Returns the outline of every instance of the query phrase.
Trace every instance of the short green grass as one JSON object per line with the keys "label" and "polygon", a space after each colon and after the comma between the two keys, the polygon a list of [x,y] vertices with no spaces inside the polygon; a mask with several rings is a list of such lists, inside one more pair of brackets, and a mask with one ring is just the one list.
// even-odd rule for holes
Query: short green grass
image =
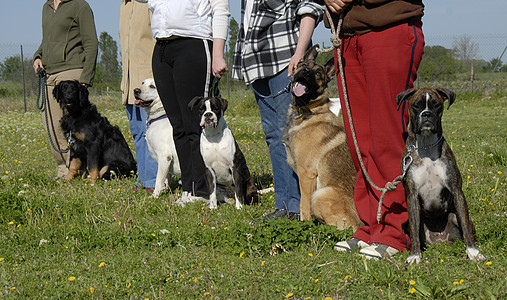
{"label": "short green grass", "polygon": [[[183,208],[173,205],[179,191],[177,187],[155,200],[141,190],[134,190],[135,179],[115,180],[90,184],[76,179],[70,184],[54,181],[55,163],[50,155],[47,137],[42,128],[41,118],[31,101],[29,112],[24,114],[22,102],[11,100],[1,102],[0,127],[0,298],[161,299],[404,299],[415,298],[438,299],[499,299],[507,297],[507,212],[506,193],[507,135],[507,102],[505,97],[458,97],[456,102],[444,115],[445,136],[455,152],[462,173],[465,193],[477,232],[478,244],[487,260],[473,263],[467,259],[462,241],[451,245],[432,245],[423,255],[423,261],[418,265],[405,265],[406,252],[380,262],[364,261],[355,253],[338,253],[332,249],[335,242],[351,237],[352,230],[338,231],[333,227],[306,221],[275,220],[255,225],[248,223],[274,208],[273,192],[262,195],[260,203],[237,211],[232,205],[223,205],[211,212],[203,203],[192,203]],[[260,121],[251,92],[241,89],[232,93],[226,118],[242,149],[259,188],[269,187],[272,181],[271,166]],[[124,110],[116,97],[93,97],[100,111],[121,128],[130,146],[134,148]]]}

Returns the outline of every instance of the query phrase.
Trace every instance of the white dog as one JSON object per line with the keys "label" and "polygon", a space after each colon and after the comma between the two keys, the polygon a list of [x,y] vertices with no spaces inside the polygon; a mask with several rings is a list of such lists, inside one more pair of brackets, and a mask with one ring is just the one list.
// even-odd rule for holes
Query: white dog
{"label": "white dog", "polygon": [[142,107],[146,110],[148,117],[146,125],[146,140],[151,156],[158,162],[158,167],[155,188],[152,196],[156,198],[168,187],[172,175],[181,176],[180,166],[173,138],[173,130],[169,120],[166,115],[164,108],[160,99],[153,79],[149,78],[143,81],[141,87],[134,89],[135,105]]}

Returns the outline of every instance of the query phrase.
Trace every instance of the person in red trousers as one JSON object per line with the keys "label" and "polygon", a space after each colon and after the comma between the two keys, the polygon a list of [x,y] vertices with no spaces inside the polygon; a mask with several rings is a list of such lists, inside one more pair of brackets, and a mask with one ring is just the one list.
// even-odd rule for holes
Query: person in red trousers
{"label": "person in red trousers", "polygon": [[[340,32],[342,58],[338,56],[335,48],[335,61],[341,59],[344,67],[344,74],[353,123],[360,151],[360,156],[371,179],[376,186],[382,187],[400,175],[400,164],[406,136],[405,131],[408,120],[408,110],[404,105],[397,110],[396,97],[402,91],[412,88],[424,50],[424,39],[421,20],[424,8],[422,1],[412,0],[401,1],[377,0],[324,0],[334,19],[334,25],[338,24],[338,14],[343,14],[343,25]],[[337,242],[335,249],[339,251],[352,251],[359,248],[362,257],[378,259],[391,256],[408,248],[410,241],[405,228],[408,224],[405,193],[401,184],[394,190],[386,193],[383,201],[381,219],[377,222],[377,211],[381,193],[372,187],[361,170],[351,133],[347,114],[344,110],[343,117],[350,151],[357,173],[354,191],[354,201],[360,217],[365,225],[358,229],[350,240]],[[341,105],[345,107],[343,90],[339,74],[337,74]]]}

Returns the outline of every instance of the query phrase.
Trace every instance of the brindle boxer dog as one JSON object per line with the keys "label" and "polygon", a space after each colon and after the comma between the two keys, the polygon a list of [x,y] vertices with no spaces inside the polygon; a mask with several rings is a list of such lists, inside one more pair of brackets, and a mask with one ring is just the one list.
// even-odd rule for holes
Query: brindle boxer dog
{"label": "brindle boxer dog", "polygon": [[446,89],[436,89],[424,88],[404,91],[397,96],[398,108],[405,100],[408,104],[410,117],[409,134],[403,156],[402,169],[407,173],[404,182],[407,198],[407,205],[409,217],[409,231],[411,242],[410,256],[406,259],[408,263],[420,262],[422,249],[425,243],[452,241],[463,238],[466,248],[468,259],[475,260],[485,259],[475,244],[475,230],[469,215],[466,201],[462,188],[462,178],[452,151],[443,136],[441,121],[444,108],[444,101],[448,100],[448,109],[455,99],[455,93]]}
{"label": "brindle boxer dog", "polygon": [[353,195],[353,190],[356,174],[350,155],[343,126],[337,116],[331,112],[327,85],[335,73],[335,66],[332,58],[324,66],[316,64],[317,45],[306,52],[305,56],[299,63],[292,80],[292,105],[288,112],[288,117],[283,139],[286,149],[289,163],[299,177],[299,184],[301,192],[300,215],[302,220],[307,220],[313,218],[330,225],[335,225],[340,229],[351,227],[357,229],[361,223],[354,204]]}

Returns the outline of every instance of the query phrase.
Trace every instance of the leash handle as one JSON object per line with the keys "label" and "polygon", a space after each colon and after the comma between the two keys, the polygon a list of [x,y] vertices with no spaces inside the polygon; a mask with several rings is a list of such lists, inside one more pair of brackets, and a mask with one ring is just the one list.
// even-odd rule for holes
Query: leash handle
{"label": "leash handle", "polygon": [[220,78],[216,77],[213,78],[213,79],[209,93],[210,96],[213,97],[221,97],[221,93],[219,87]]}

